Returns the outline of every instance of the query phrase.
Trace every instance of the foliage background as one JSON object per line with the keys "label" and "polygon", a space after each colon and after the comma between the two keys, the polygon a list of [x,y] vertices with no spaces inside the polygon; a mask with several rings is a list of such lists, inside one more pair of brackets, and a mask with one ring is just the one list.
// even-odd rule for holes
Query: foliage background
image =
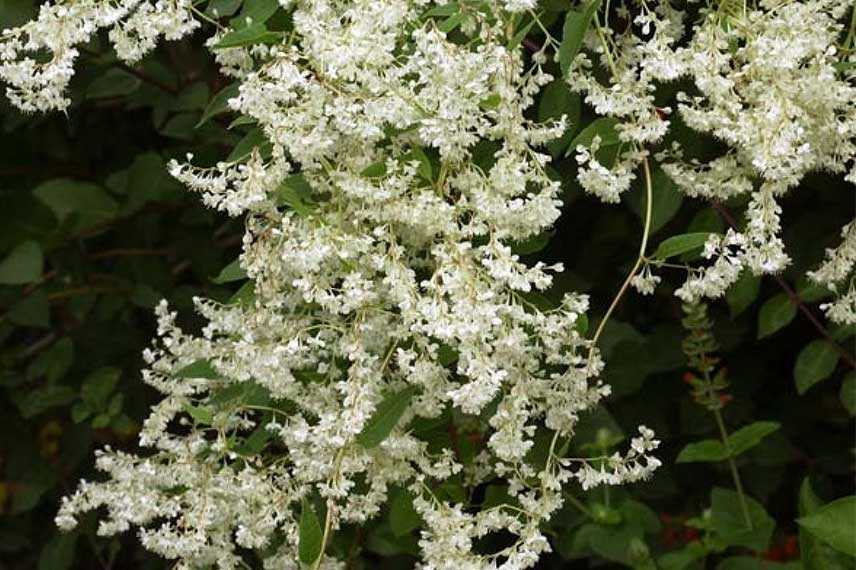
{"label": "foliage background", "polygon": [[[182,326],[195,327],[192,296],[227,299],[239,285],[214,278],[240,251],[241,222],[209,210],[165,174],[165,161],[192,152],[200,162],[220,160],[249,133],[246,127],[227,128],[233,116],[211,113],[223,107],[218,94],[227,86],[197,37],[164,45],[133,69],[118,63],[106,43],[93,42],[85,49],[72,84],[73,105],[67,115],[21,116],[4,101],[0,110],[0,340],[0,569],[170,568],[170,564],[146,554],[131,535],[107,540],[96,537],[93,516],[77,532],[62,536],[51,523],[61,496],[72,490],[81,477],[93,477],[92,454],[98,447],[136,448],[135,432],[156,394],[140,381],[141,352],[154,335],[153,304],[165,297],[179,312]],[[670,274],[652,298],[629,294],[606,329],[601,342],[614,394],[607,405],[585,419],[577,438],[578,452],[614,445],[641,422],[653,428],[662,440],[662,467],[649,483],[606,492],[570,490],[584,510],[568,505],[550,525],[555,552],[540,563],[539,568],[682,568],[835,570],[853,563],[800,531],[795,519],[814,507],[811,489],[825,502],[853,492],[853,416],[856,406],[852,329],[827,327],[816,307],[824,295],[798,278],[815,265],[853,213],[853,190],[834,178],[814,174],[784,200],[785,241],[795,261],[785,274],[761,281],[745,276],[723,301],[711,305],[710,312],[730,386],[725,394],[724,420],[731,431],[757,421],[778,422],[782,426],[736,460],[748,494],[760,503],[761,538],[726,540],[728,517],[740,514],[716,489],[734,487],[726,462],[675,463],[686,444],[717,436],[713,417],[693,400],[684,352],[681,303],[671,294],[683,275]],[[619,207],[608,207],[582,193],[574,181],[575,159],[562,156],[572,140],[595,117],[559,81],[546,88],[532,114],[544,118],[568,113],[572,130],[551,147],[556,175],[563,180],[565,209],[553,234],[521,251],[533,261],[564,262],[567,271],[549,296],[573,289],[591,294],[593,320],[602,315],[635,259],[641,230],[642,188],[634,189]],[[350,568],[412,568],[417,536],[404,502],[394,500],[389,514],[358,532],[341,534],[333,548],[348,549]],[[721,230],[742,211],[743,203],[711,204],[682,198],[662,173],[654,172],[654,243],[685,232]],[[31,0],[5,0],[0,3],[0,28],[18,24],[36,13]],[[678,129],[680,141],[700,157],[716,155],[718,143]],[[569,0],[545,1],[544,21],[559,34]],[[456,425],[460,447],[476,449],[480,443],[477,426]],[[241,14],[242,0],[210,0],[222,15]],[[800,357],[814,384],[797,387],[794,370]],[[491,488],[479,490],[474,501],[490,501]],[[675,86],[657,95],[667,105]],[[764,510],[776,524],[768,533]],[[694,519],[712,508],[712,519]],[[525,42],[538,45],[535,32]]]}

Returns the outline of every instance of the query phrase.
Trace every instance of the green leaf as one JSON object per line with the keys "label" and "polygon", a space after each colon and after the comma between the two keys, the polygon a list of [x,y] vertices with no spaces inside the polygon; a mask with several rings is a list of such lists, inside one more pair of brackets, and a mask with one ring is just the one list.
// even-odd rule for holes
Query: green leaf
{"label": "green leaf", "polygon": [[94,429],[102,429],[108,426],[110,422],[111,418],[109,414],[104,413],[100,414],[93,418],[91,424]]}
{"label": "green leaf", "polygon": [[213,117],[230,111],[228,104],[228,100],[237,96],[239,92],[239,85],[235,83],[226,87],[217,93],[211,100],[206,107],[201,117],[197,123],[196,128],[200,127]]}
{"label": "green leaf", "polygon": [[35,327],[48,328],[50,325],[50,308],[47,294],[42,290],[36,290],[22,300],[11,307],[6,315],[11,322],[26,327]]}
{"label": "green leaf", "polygon": [[827,286],[816,283],[806,276],[803,276],[797,280],[797,294],[802,301],[812,303],[831,296],[833,293]]}
{"label": "green leaf", "polygon": [[301,516],[300,516],[298,532],[298,553],[300,561],[308,565],[316,561],[321,554],[323,537],[322,530],[318,518],[313,509],[309,501],[304,500],[302,504]]}
{"label": "green leaf", "polygon": [[0,264],[0,284],[7,285],[17,285],[35,282],[42,274],[44,261],[41,247],[37,241],[27,240],[18,244]]}
{"label": "green leaf", "polygon": [[831,502],[819,508],[810,514],[797,519],[800,526],[810,532],[813,536],[829,545],[838,551],[851,556],[856,556],[856,533],[854,525],[856,521],[856,496],[848,496]]}
{"label": "green leaf", "polygon": [[85,379],[81,388],[81,397],[87,408],[93,412],[98,412],[103,410],[107,407],[109,398],[116,386],[121,375],[121,370],[109,367],[98,368]]}
{"label": "green leaf", "polygon": [[506,49],[509,51],[514,51],[524,40],[535,23],[536,21],[532,20],[521,28],[512,38],[506,45]]}
{"label": "green leaf", "polygon": [[215,277],[211,278],[211,281],[216,284],[222,284],[246,279],[248,276],[240,264],[240,259],[235,259],[221,270],[219,274]]}
{"label": "green leaf", "polygon": [[214,49],[223,49],[241,47],[263,44],[274,44],[282,41],[282,34],[275,32],[268,31],[266,27],[260,23],[252,23],[244,27],[232,31],[224,35],[214,47]]}
{"label": "green leaf", "polygon": [[596,136],[600,137],[600,150],[617,145],[621,143],[615,128],[618,123],[617,120],[611,117],[603,117],[595,120],[590,123],[579,133],[573,139],[567,149],[565,156],[575,153],[577,146],[589,147]]}
{"label": "green leaf", "polygon": [[415,509],[413,505],[413,497],[408,491],[402,490],[395,495],[390,504],[390,511],[389,518],[391,530],[395,536],[404,536],[421,526],[422,522],[421,516]]}
{"label": "green leaf", "polygon": [[249,156],[255,148],[263,156],[269,153],[271,146],[263,130],[259,128],[253,128],[235,145],[227,158],[228,162],[237,161]]}
{"label": "green leaf", "polygon": [[563,76],[566,76],[570,67],[582,46],[585,34],[588,29],[595,12],[599,6],[601,0],[592,0],[583,7],[582,12],[574,11],[569,11],[566,16],[563,28],[563,34],[561,43],[559,49],[559,58],[560,68]]}
{"label": "green leaf", "polygon": [[479,101],[479,107],[483,109],[488,110],[494,109],[498,107],[502,100],[499,94],[494,93]]}
{"label": "green leaf", "polygon": [[316,206],[311,199],[311,189],[308,183],[302,175],[298,174],[290,176],[283,181],[276,191],[277,204],[289,206],[299,217],[307,217],[313,212]]}
{"label": "green leaf", "polygon": [[[777,422],[755,422],[739,429],[728,437],[728,445],[731,451],[731,457],[735,457],[759,444],[763,439],[781,427]],[[678,456],[677,463],[707,463],[725,461],[729,456],[727,450],[720,440],[713,439],[707,439],[687,445]]]}
{"label": "green leaf", "polygon": [[660,243],[653,255],[654,258],[663,260],[702,248],[712,234],[707,232],[697,232],[677,235],[669,238]]}
{"label": "green leaf", "polygon": [[691,566],[694,562],[707,556],[708,551],[700,541],[695,541],[688,544],[681,550],[663,555],[657,561],[660,570],[684,570]]}
{"label": "green leaf", "polygon": [[45,183],[33,190],[33,194],[42,202],[50,208],[61,222],[72,215],[76,215],[76,223],[73,229],[77,231],[112,220],[119,211],[118,202],[100,187],[94,184],[67,179],[56,179]]}
{"label": "green leaf", "polygon": [[364,448],[372,448],[378,445],[391,433],[406,410],[416,391],[416,387],[410,386],[395,393],[389,394],[380,402],[371,418],[366,423],[363,429],[356,439]]}
{"label": "green leaf", "polygon": [[552,232],[546,232],[531,237],[523,241],[512,243],[512,252],[517,255],[529,255],[543,250],[548,244],[552,236]]}
{"label": "green leaf", "polygon": [[547,147],[554,158],[560,156],[567,149],[573,135],[579,126],[582,105],[579,94],[571,92],[567,84],[560,79],[552,82],[543,90],[538,108],[538,122],[544,122],[559,118],[564,114],[568,123],[568,127],[561,137],[548,143]]}
{"label": "green leaf", "polygon": [[716,570],[803,570],[792,565],[787,565],[755,557],[747,556],[733,556],[725,559],[717,565]]}
{"label": "green leaf", "polygon": [[731,434],[728,439],[732,457],[736,457],[759,444],[764,438],[778,430],[781,426],[778,422],[758,421],[744,427]]}
{"label": "green leaf", "polygon": [[38,570],[66,570],[72,567],[75,561],[75,553],[78,536],[78,532],[65,533],[57,531],[53,533],[52,537],[42,549],[39,557],[38,566]]}
{"label": "green leaf", "polygon": [[269,419],[257,427],[244,441],[238,451],[244,454],[255,455],[261,452],[273,435],[264,425]]}
{"label": "green leaf", "polygon": [[[656,233],[677,214],[683,202],[683,193],[678,190],[676,184],[659,168],[652,173],[652,211],[650,229],[651,234]],[[635,214],[642,220],[644,219],[646,205],[643,191],[638,190],[627,194],[628,204]]]}
{"label": "green leaf", "polygon": [[217,18],[222,17],[229,17],[236,13],[242,4],[242,0],[211,0],[206,7],[205,14],[211,17]]}
{"label": "green leaf", "polygon": [[25,418],[30,418],[38,415],[52,408],[64,406],[70,403],[76,399],[77,393],[69,387],[61,385],[49,385],[31,391],[14,399],[15,400],[21,414]]}
{"label": "green leaf", "polygon": [[248,280],[232,295],[228,301],[228,305],[239,304],[244,305],[253,303],[255,300],[255,285],[253,281]]}
{"label": "green leaf", "polygon": [[204,425],[210,425],[213,423],[214,415],[213,409],[207,406],[197,406],[186,404],[183,408],[193,419],[197,424]]}
{"label": "green leaf", "polygon": [[386,164],[383,162],[377,162],[367,166],[362,170],[360,174],[365,177],[372,178],[377,178],[385,176],[387,172]]}
{"label": "green leaf", "polygon": [[419,165],[417,169],[419,176],[429,183],[433,183],[433,176],[432,167],[430,159],[422,148],[417,146],[412,146],[409,152],[405,156],[406,160],[418,161]]}
{"label": "green leaf", "polygon": [[851,416],[856,416],[856,372],[850,372],[845,377],[840,390],[840,400],[842,404]]}
{"label": "green leaf", "polygon": [[27,379],[38,378],[44,376],[48,384],[52,384],[59,380],[66,374],[73,363],[75,358],[75,349],[73,341],[68,337],[64,337],[58,341],[52,346],[41,353],[40,358],[36,359],[32,363],[27,369]]}
{"label": "green leaf", "polygon": [[758,339],[764,338],[771,335],[789,324],[795,317],[797,313],[797,305],[791,301],[789,297],[784,293],[780,293],[768,299],[761,307],[758,318]]}
{"label": "green leaf", "polygon": [[100,74],[88,85],[86,92],[86,99],[93,99],[128,96],[139,88],[142,82],[139,78],[124,70],[119,68],[111,68]]}
{"label": "green leaf", "polygon": [[441,23],[438,25],[438,29],[443,33],[447,34],[455,29],[460,26],[464,19],[466,15],[460,11],[453,14]]}
{"label": "green leaf", "polygon": [[247,20],[252,24],[262,24],[268,21],[275,13],[279,8],[279,4],[277,0],[245,0],[242,10],[238,17],[230,21],[231,25],[236,28],[246,26]]}
{"label": "green leaf", "polygon": [[761,277],[753,274],[751,270],[743,268],[737,281],[726,291],[725,296],[727,302],[729,306],[730,312],[732,318],[736,317],[746,310],[757,298],[760,291]]}
{"label": "green leaf", "polygon": [[730,490],[719,488],[713,488],[711,495],[711,526],[725,543],[732,546],[744,546],[761,553],[767,549],[775,524],[774,520],[768,515],[762,505],[752,498],[744,494],[744,498],[747,506],[751,528],[746,523],[738,493]]}
{"label": "green leaf", "polygon": [[718,462],[727,459],[728,455],[720,440],[707,439],[686,445],[679,454],[676,460],[677,463],[704,462]]}
{"label": "green leaf", "polygon": [[794,376],[798,393],[803,394],[814,385],[830,376],[835,369],[839,358],[839,354],[833,345],[827,341],[818,339],[810,343],[801,350],[794,367]]}
{"label": "green leaf", "polygon": [[176,378],[192,378],[215,379],[221,378],[221,376],[211,365],[209,361],[205,360],[198,360],[182,368],[175,373]]}
{"label": "green leaf", "polygon": [[[799,533],[800,554],[803,570],[853,570],[852,559],[840,553],[824,542],[819,540],[806,528],[800,526]],[[808,477],[803,480],[800,488],[798,506],[799,516],[804,517],[817,511],[822,505],[822,501],[815,495]]]}

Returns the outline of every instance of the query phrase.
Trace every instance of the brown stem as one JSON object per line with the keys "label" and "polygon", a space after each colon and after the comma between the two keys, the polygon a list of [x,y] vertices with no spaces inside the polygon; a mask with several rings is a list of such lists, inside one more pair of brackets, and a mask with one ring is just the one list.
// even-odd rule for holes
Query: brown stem
{"label": "brown stem", "polygon": [[[120,61],[115,61],[110,64],[115,67],[119,68],[136,77],[142,81],[158,88],[172,95],[176,95],[180,92],[178,89],[172,86],[150,76]],[[103,55],[85,48],[80,48],[81,53],[97,58]]]}
{"label": "brown stem", "polygon": [[[772,277],[787,296],[791,302],[795,304],[799,310],[810,322],[813,326],[824,338],[828,342],[835,348],[840,355],[841,359],[851,368],[856,368],[856,360],[846,349],[836,342],[832,336],[823,324],[799,296],[781,276],[773,273]],[[716,210],[723,220],[732,228],[738,229],[738,224],[736,220],[724,205],[714,202],[710,202],[712,207]]]}

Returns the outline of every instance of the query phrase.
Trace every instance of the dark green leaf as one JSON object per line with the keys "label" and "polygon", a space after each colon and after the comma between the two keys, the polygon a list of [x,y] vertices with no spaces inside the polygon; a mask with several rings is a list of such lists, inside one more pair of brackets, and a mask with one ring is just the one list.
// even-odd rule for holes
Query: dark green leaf
{"label": "dark green leaf", "polygon": [[27,240],[18,244],[0,264],[0,284],[7,285],[14,285],[30,283],[37,280],[41,276],[43,269],[43,256],[41,247],[37,241]]}
{"label": "dark green leaf", "polygon": [[244,0],[243,8],[239,16],[231,21],[232,26],[236,28],[247,25],[248,20],[251,24],[262,24],[268,21],[279,8],[279,2],[276,0]]}
{"label": "dark green leaf", "polygon": [[311,196],[311,188],[302,175],[292,175],[285,179],[276,191],[277,205],[287,205],[300,217],[307,217],[313,212],[316,206],[312,203]]}
{"label": "dark green leaf", "polygon": [[[853,566],[852,559],[840,553],[824,542],[816,538],[813,533],[804,527],[800,527],[799,536],[800,552],[803,570],[852,570]],[[815,495],[808,477],[805,477],[800,488],[798,505],[800,517],[805,517],[815,512],[822,507],[822,501]]]}
{"label": "dark green leaf", "polygon": [[221,270],[219,274],[215,277],[211,278],[211,281],[216,284],[222,284],[246,279],[248,276],[240,264],[240,259],[235,259]]}
{"label": "dark green leaf", "polygon": [[727,558],[717,565],[716,570],[801,570],[792,566],[788,566],[775,562],[755,557],[745,556],[736,556]]}
{"label": "dark green leaf", "polygon": [[242,4],[243,0],[211,0],[206,7],[205,14],[211,17],[217,18],[222,17],[229,17],[236,13]]}
{"label": "dark green leaf", "polygon": [[566,16],[563,28],[563,34],[561,43],[559,49],[559,61],[561,70],[563,76],[567,75],[569,69],[582,46],[585,34],[589,27],[592,19],[600,3],[600,0],[591,0],[584,5],[582,11],[569,11]]}
{"label": "dark green leaf", "polygon": [[229,112],[228,100],[237,96],[239,92],[239,85],[236,83],[228,86],[223,89],[214,96],[208,104],[203,113],[196,126],[198,128],[212,118],[223,113]]}
{"label": "dark green leaf", "polygon": [[568,147],[574,132],[577,130],[580,121],[581,109],[581,100],[579,94],[571,92],[568,85],[563,80],[556,80],[551,83],[543,90],[538,108],[538,122],[544,122],[554,119],[558,119],[564,115],[568,123],[568,127],[560,138],[549,142],[547,146],[554,158],[562,155]]}
{"label": "dark green leaf", "polygon": [[36,290],[28,296],[24,298],[9,309],[7,316],[10,321],[16,324],[29,327],[37,327],[46,328],[50,326],[50,306],[47,294],[42,290]]}
{"label": "dark green leaf", "polygon": [[301,562],[308,565],[316,561],[321,554],[323,537],[322,530],[318,518],[313,509],[309,501],[303,500],[298,532],[299,533],[298,550],[298,555]]}
{"label": "dark green leaf", "polygon": [[676,460],[677,463],[704,462],[718,462],[727,459],[728,455],[721,441],[712,439],[708,439],[686,445],[679,454]]}
{"label": "dark green leaf", "polygon": [[121,375],[121,370],[109,367],[98,368],[85,379],[81,388],[81,397],[83,401],[91,411],[96,412],[104,410],[107,406],[109,397],[113,392]]}
{"label": "dark green leaf", "polygon": [[714,488],[711,494],[711,526],[725,543],[734,546],[744,546],[761,553],[767,549],[775,524],[773,520],[766,512],[762,505],[752,498],[744,494],[749,517],[749,526],[746,522],[738,493],[730,490],[719,488]]}
{"label": "dark green leaf", "polygon": [[792,302],[786,294],[780,293],[768,299],[761,307],[758,318],[758,338],[760,339],[768,336],[787,326],[795,317],[797,312],[797,305]]}
{"label": "dark green leaf", "polygon": [[617,120],[611,117],[603,117],[593,121],[584,128],[571,142],[564,156],[566,156],[576,153],[577,146],[589,147],[592,143],[595,137],[600,137],[600,149],[616,146],[621,143],[615,128],[618,123]]}
{"label": "dark green leaf", "polygon": [[177,378],[192,378],[215,379],[222,378],[207,360],[198,360],[180,369],[175,374]]}
{"label": "dark green leaf", "polygon": [[404,489],[395,495],[390,504],[390,511],[389,518],[391,530],[395,536],[404,536],[420,526],[422,524],[422,520],[419,514],[415,509],[413,505],[413,498],[411,494]]}
{"label": "dark green leaf", "polygon": [[764,438],[776,431],[780,428],[780,424],[776,422],[762,421],[758,421],[744,427],[731,434],[728,439],[732,457],[736,457],[759,444]]}
{"label": "dark green leaf", "polygon": [[851,416],[856,416],[856,372],[850,372],[844,378],[840,391],[840,400],[842,404]]}
{"label": "dark green leaf", "polygon": [[183,409],[190,415],[197,424],[204,425],[210,425],[213,423],[214,413],[210,407],[206,406],[197,406],[186,404]]}
{"label": "dark green leaf", "polygon": [[56,385],[51,385],[33,390],[17,398],[16,401],[21,414],[25,418],[29,418],[40,414],[52,408],[66,405],[76,399],[77,393],[68,386]]}
{"label": "dark green leaf", "polygon": [[137,90],[140,86],[142,82],[139,78],[124,70],[119,68],[112,68],[97,76],[89,85],[86,91],[86,99],[94,99],[126,96]]}
{"label": "dark green leaf", "polygon": [[78,536],[78,532],[67,533],[55,531],[41,552],[38,563],[38,570],[67,570],[73,566],[75,559],[75,553]]}
{"label": "dark green leaf", "polygon": [[755,275],[748,269],[742,270],[738,279],[726,292],[725,297],[730,309],[730,313],[732,318],[736,317],[746,310],[755,300],[760,292],[761,278]]}
{"label": "dark green leaf", "polygon": [[794,369],[794,376],[798,392],[802,394],[814,385],[830,376],[835,369],[840,355],[830,342],[818,339],[805,346],[799,354]]}
{"label": "dark green leaf", "polygon": [[701,248],[712,234],[707,232],[698,232],[673,236],[660,243],[653,255],[654,258],[663,260]]}
{"label": "dark green leaf", "polygon": [[372,448],[378,445],[391,433],[406,410],[416,392],[416,387],[410,386],[397,392],[385,396],[375,410],[374,414],[366,423],[361,433],[355,438],[364,448]]}
{"label": "dark green leaf", "polygon": [[[651,234],[656,233],[677,214],[683,202],[683,195],[671,179],[659,168],[652,173],[652,209],[650,229]],[[632,210],[643,220],[646,208],[644,192],[636,191],[627,194],[628,203]]]}
{"label": "dark green leaf", "polygon": [[232,31],[224,35],[214,47],[214,49],[223,49],[241,47],[263,44],[274,44],[282,41],[282,34],[269,31],[262,23],[252,23],[244,27]]}
{"label": "dark green leaf", "polygon": [[118,202],[100,187],[94,184],[67,179],[57,179],[45,183],[33,190],[33,194],[53,211],[57,218],[62,221],[73,214],[77,216],[74,229],[79,230],[112,220],[118,212]]}
{"label": "dark green leaf", "polygon": [[826,543],[835,549],[850,556],[856,556],[856,503],[856,496],[848,496],[831,502],[796,520],[801,527],[809,531],[816,538]]}
{"label": "dark green leaf", "polygon": [[383,162],[377,162],[367,166],[361,171],[360,175],[370,178],[377,178],[385,176],[387,172],[386,164]]}

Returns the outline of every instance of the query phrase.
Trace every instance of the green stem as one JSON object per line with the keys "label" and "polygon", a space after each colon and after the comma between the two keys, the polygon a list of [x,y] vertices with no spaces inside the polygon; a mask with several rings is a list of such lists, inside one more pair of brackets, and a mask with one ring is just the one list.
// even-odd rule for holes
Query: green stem
{"label": "green stem", "polygon": [[618,73],[611,53],[599,20],[598,14],[595,12],[593,19],[595,24],[596,32],[602,47],[604,51],[604,55],[611,73],[613,79],[618,80]]}
{"label": "green stem", "polygon": [[633,267],[601,320],[595,333],[592,339],[592,346],[596,346],[606,324],[644,261],[650,232],[652,213],[652,184],[650,170],[647,158],[644,158],[642,163],[645,177],[646,191],[646,206],[644,228],[638,255]]}
{"label": "green stem", "polygon": [[574,496],[566,492],[564,495],[567,500],[571,504],[592,520],[595,518],[593,513],[584,503]]}
{"label": "green stem", "polygon": [[[328,499],[321,546],[319,555],[312,566],[312,570],[319,570],[325,555],[326,548],[330,538],[335,507],[335,503],[332,499]],[[334,475],[329,479],[329,483],[337,481],[340,475],[341,465],[345,450],[345,447],[341,447],[338,451],[334,461]]]}
{"label": "green stem", "polygon": [[724,447],[728,457],[728,463],[738,496],[741,508],[747,527],[751,530],[753,527],[750,516],[741,479],[731,449],[727,430],[721,414],[719,408],[713,408],[712,411],[716,421]]}

